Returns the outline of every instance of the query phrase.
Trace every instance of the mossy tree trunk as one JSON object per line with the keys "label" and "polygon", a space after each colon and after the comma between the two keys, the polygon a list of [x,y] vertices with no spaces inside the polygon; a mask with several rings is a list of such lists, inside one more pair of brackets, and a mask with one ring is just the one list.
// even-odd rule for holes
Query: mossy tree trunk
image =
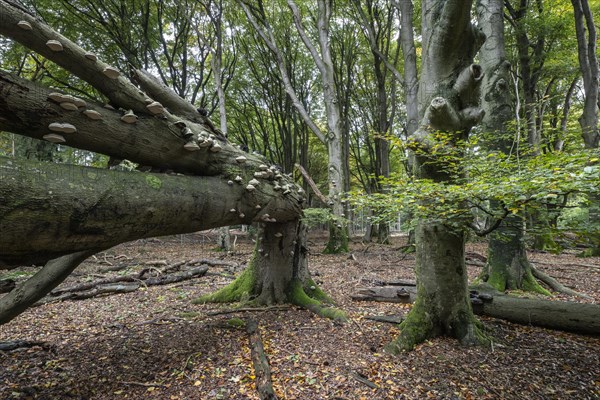
{"label": "mossy tree trunk", "polygon": [[292,303],[309,309],[320,315],[340,321],[346,321],[345,313],[329,306],[333,304],[332,300],[322,292],[312,280],[308,268],[306,240],[306,228],[299,220],[282,223],[258,224],[257,240],[253,255],[246,268],[234,282],[214,293],[203,296],[195,300],[194,303],[219,302],[233,302],[248,303],[258,305],[268,305],[284,303]]}
{"label": "mossy tree trunk", "polygon": [[533,275],[531,265],[527,257],[524,233],[524,222],[522,217],[515,215],[511,215],[506,217],[499,227],[490,234],[487,262],[481,275],[481,280],[501,292],[508,290],[517,290],[532,291],[548,295],[551,294],[539,284]]}
{"label": "mossy tree trunk", "polygon": [[442,224],[421,221],[415,231],[416,236],[417,296],[414,306],[401,326],[400,336],[386,348],[390,351],[409,350],[417,344],[429,338],[443,335],[457,338],[462,344],[471,345],[482,343],[486,340],[480,332],[480,324],[473,314],[469,298],[466,269],[464,255],[465,232],[461,229],[454,229]]}
{"label": "mossy tree trunk", "polygon": [[[600,130],[598,126],[599,96],[600,74],[597,53],[597,30],[588,0],[572,0],[574,11],[578,48],[578,57],[583,79],[585,96],[583,112],[579,119],[585,146],[590,149],[597,149],[600,145]],[[600,256],[600,195],[592,193],[589,197],[589,223],[592,231],[589,236],[591,247],[584,252],[583,256]]]}
{"label": "mossy tree trunk", "polygon": [[[481,66],[471,64],[482,40],[481,34],[471,23],[471,1],[460,2],[456,1],[428,0],[422,2],[423,45],[422,58],[422,70],[419,87],[419,112],[421,119],[419,128],[413,136],[410,145],[415,152],[414,175],[418,178],[427,179],[442,183],[451,183],[455,177],[461,175],[460,165],[462,156],[460,142],[468,137],[470,129],[482,119],[483,112],[479,107],[479,87],[482,76]],[[428,338],[444,335],[456,338],[465,344],[478,344],[486,341],[473,314],[468,297],[467,278],[464,257],[465,226],[458,221],[444,223],[421,216],[416,229],[417,299],[406,319],[400,326],[401,334],[386,348],[392,352],[411,349],[417,344]]]}

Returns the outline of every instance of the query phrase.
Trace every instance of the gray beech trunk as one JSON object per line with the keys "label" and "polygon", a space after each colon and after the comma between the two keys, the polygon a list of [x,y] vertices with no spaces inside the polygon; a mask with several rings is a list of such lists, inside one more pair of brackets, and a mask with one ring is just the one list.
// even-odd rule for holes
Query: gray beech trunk
{"label": "gray beech trunk", "polygon": [[66,254],[87,250],[101,250],[119,243],[147,237],[193,232],[225,225],[264,221],[266,215],[278,221],[295,220],[300,212],[300,207],[290,209],[285,200],[266,188],[249,193],[241,184],[228,185],[228,180],[220,177],[183,176],[134,172],[123,172],[101,169],[0,158],[0,232],[0,269],[16,265],[38,264]]}
{"label": "gray beech trunk", "polygon": [[[485,114],[481,124],[486,138],[487,148],[508,154],[514,141],[514,134],[511,126],[514,119],[514,95],[510,81],[510,65],[506,58],[504,35],[504,25],[503,4],[502,0],[478,0],[477,9],[479,26],[487,38],[479,52],[479,56],[484,73],[482,84],[482,104]],[[527,258],[524,235],[525,223],[520,215],[509,215],[489,237],[488,260],[481,277],[483,281],[491,285],[497,290],[517,289],[532,290],[548,294],[536,281],[531,272],[531,265]],[[491,207],[501,209],[502,203],[493,201]]]}
{"label": "gray beech trunk", "polygon": [[[467,137],[471,127],[481,120],[483,112],[479,107],[479,87],[482,76],[481,66],[471,64],[482,40],[482,35],[471,23],[471,2],[431,0],[422,2],[423,45],[422,58],[422,70],[419,88],[419,107],[421,118],[420,124],[410,144],[416,155],[414,169],[415,176],[440,182],[451,182],[453,178],[447,171],[448,162],[460,163],[460,145],[456,146],[458,141]],[[486,341],[480,331],[479,324],[473,314],[468,297],[467,278],[464,257],[465,229],[423,218],[418,221],[416,232],[416,247],[417,299],[406,319],[400,326],[400,336],[387,347],[392,352],[411,349],[414,345],[431,337],[446,335],[457,338],[464,344],[478,344]],[[437,152],[436,148],[442,148],[455,154],[455,159],[450,161]],[[447,133],[441,140],[435,133],[440,131]]]}
{"label": "gray beech trunk", "polygon": [[[600,130],[598,126],[599,96],[600,75],[596,48],[597,35],[593,17],[587,0],[572,0],[574,9],[576,33],[577,35],[579,63],[583,78],[585,95],[583,112],[579,119],[583,137],[586,148],[592,149],[600,147]],[[600,255],[600,195],[590,196],[589,221],[594,230],[590,236],[591,247],[585,255]]]}
{"label": "gray beech trunk", "polygon": [[303,121],[318,138],[327,146],[328,154],[328,177],[329,181],[328,204],[335,219],[329,224],[330,235],[325,251],[329,253],[348,252],[348,229],[344,217],[344,208],[341,202],[347,175],[346,167],[341,113],[337,96],[334,72],[334,66],[331,56],[329,26],[331,15],[331,2],[324,0],[318,0],[318,14],[316,19],[317,37],[317,47],[306,32],[299,8],[293,0],[287,0],[288,6],[293,15],[296,28],[302,41],[310,53],[318,69],[322,83],[322,92],[326,111],[327,131],[323,132],[311,118],[303,104],[299,99],[291,82],[283,56],[278,46],[272,29],[267,20],[266,15],[255,15],[257,9],[245,3],[254,3],[243,0],[238,0],[250,22],[258,34],[275,56],[275,61],[280,72],[284,88]]}

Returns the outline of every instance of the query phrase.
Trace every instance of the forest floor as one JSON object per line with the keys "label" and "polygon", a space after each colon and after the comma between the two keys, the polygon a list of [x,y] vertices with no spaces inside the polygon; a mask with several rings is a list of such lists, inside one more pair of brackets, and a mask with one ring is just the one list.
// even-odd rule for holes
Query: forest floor
{"label": "forest floor", "polygon": [[[0,399],[258,399],[246,330],[227,327],[231,318],[253,318],[257,320],[271,368],[274,387],[279,399],[336,399],[340,400],[419,399],[600,399],[600,338],[519,325],[491,318],[481,318],[494,340],[491,348],[463,347],[453,340],[441,338],[428,341],[411,352],[391,357],[382,348],[400,332],[396,325],[366,320],[367,315],[396,315],[408,312],[409,305],[353,301],[350,296],[375,281],[414,279],[414,256],[399,252],[405,238],[398,237],[388,246],[353,242],[350,247],[356,261],[345,255],[322,255],[324,237],[312,237],[309,264],[315,279],[350,317],[350,323],[341,326],[295,306],[284,310],[208,315],[213,311],[232,307],[211,304],[194,306],[192,299],[220,288],[231,281],[230,275],[238,272],[250,258],[252,243],[243,234],[238,237],[235,253],[229,254],[215,251],[214,239],[203,233],[144,240],[121,245],[86,261],[62,286],[89,281],[112,275],[128,274],[148,267],[147,261],[165,260],[167,264],[201,258],[235,262],[241,267],[212,266],[207,276],[165,286],[152,286],[129,293],[47,304],[30,309],[13,321],[0,327],[0,341],[23,340],[39,342],[37,346],[0,353]],[[591,296],[591,300],[558,296],[554,299],[600,303],[600,258],[577,258],[575,251],[557,255],[530,252],[530,259],[542,270],[567,285]],[[485,244],[475,243],[467,245],[468,252],[485,255]],[[127,268],[117,272],[100,272],[116,264]],[[480,267],[469,266],[470,279],[478,275]],[[22,277],[20,269],[7,273],[13,277]]]}

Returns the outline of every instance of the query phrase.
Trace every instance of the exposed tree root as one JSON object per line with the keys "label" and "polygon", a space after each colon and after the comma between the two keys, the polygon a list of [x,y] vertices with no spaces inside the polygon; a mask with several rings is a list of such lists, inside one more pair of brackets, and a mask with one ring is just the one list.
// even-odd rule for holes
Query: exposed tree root
{"label": "exposed tree root", "polygon": [[459,340],[461,344],[469,346],[478,345],[488,345],[490,342],[489,338],[483,333],[483,324],[474,317],[472,313],[458,311],[455,315],[447,317],[445,321],[435,320],[432,313],[427,312],[426,307],[423,301],[417,299],[416,303],[405,319],[400,325],[400,335],[385,347],[385,351],[393,354],[397,354],[403,351],[411,351],[416,345],[421,343],[430,338],[440,336],[443,334],[453,337]]}
{"label": "exposed tree root", "polygon": [[[247,306],[268,306],[289,303],[311,310],[321,316],[333,319],[338,322],[348,321],[345,313],[328,305],[333,304],[333,300],[325,294],[310,277],[307,265],[306,231],[300,222],[292,223],[275,224],[271,223],[260,226],[255,249],[252,257],[245,270],[232,282],[214,293],[208,294],[195,299],[192,303],[199,304],[212,302],[217,303],[231,303],[238,302],[240,307]],[[278,265],[272,269],[270,265]]]}

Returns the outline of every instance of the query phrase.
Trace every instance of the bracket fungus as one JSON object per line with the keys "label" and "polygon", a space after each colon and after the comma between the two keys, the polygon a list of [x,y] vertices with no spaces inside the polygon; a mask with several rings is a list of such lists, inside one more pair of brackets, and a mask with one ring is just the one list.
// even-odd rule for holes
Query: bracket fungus
{"label": "bracket fungus", "polygon": [[114,67],[110,66],[108,66],[104,68],[103,73],[106,76],[111,79],[117,79],[120,75],[120,71]]}
{"label": "bracket fungus", "polygon": [[190,141],[186,143],[183,146],[185,150],[192,151],[196,151],[200,150],[200,148],[194,141]]}
{"label": "bracket fungus", "polygon": [[102,118],[102,114],[94,110],[89,109],[82,112],[87,117],[92,120],[101,120]]}
{"label": "bracket fungus", "polygon": [[121,122],[122,121],[128,124],[133,124],[137,122],[138,118],[134,113],[132,110],[128,110],[121,118]]}
{"label": "bracket fungus", "polygon": [[60,107],[66,110],[71,111],[77,111],[78,109],[77,105],[71,102],[61,102],[60,105]]}
{"label": "bracket fungus", "polygon": [[22,20],[17,23],[17,25],[18,27],[24,30],[28,30],[28,31],[32,30],[32,27],[30,23],[26,21]]}
{"label": "bracket fungus", "polygon": [[46,43],[47,46],[53,51],[58,52],[63,51],[63,45],[57,40],[48,40]]}
{"label": "bracket fungus", "polygon": [[67,123],[62,123],[54,122],[50,124],[49,123],[48,129],[54,132],[70,133],[74,133],[78,130],[77,129],[74,125]]}
{"label": "bracket fungus", "polygon": [[55,143],[65,143],[66,141],[64,137],[62,135],[51,133],[52,134],[47,134],[43,136],[43,139],[50,142]]}
{"label": "bracket fungus", "polygon": [[162,104],[160,102],[154,101],[146,106],[147,109],[153,114],[161,114],[164,112],[164,108]]}

